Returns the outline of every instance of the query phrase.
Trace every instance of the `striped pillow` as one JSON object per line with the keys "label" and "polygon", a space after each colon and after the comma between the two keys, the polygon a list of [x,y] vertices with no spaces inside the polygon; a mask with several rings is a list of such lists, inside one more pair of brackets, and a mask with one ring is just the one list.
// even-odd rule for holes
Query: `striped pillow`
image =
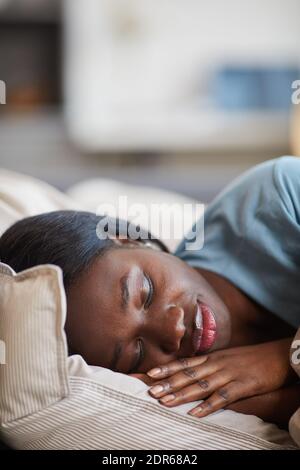
{"label": "striped pillow", "polygon": [[0,338],[2,346],[2,363],[0,367],[0,403],[1,439],[13,448],[23,449],[180,449],[264,449],[289,448],[289,445],[279,445],[250,434],[218,425],[216,420],[198,419],[166,408],[160,405],[146,393],[147,386],[138,379],[113,372],[104,368],[94,368],[87,365],[80,356],[67,357],[67,348],[64,330],[66,307],[61,270],[57,267],[49,265],[35,267],[16,275],[9,267],[0,263]]}

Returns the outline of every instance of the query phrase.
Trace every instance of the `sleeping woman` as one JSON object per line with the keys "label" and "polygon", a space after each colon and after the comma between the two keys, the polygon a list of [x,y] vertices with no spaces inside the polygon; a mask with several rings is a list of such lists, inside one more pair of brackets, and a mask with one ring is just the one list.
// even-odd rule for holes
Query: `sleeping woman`
{"label": "sleeping woman", "polygon": [[300,325],[300,160],[292,157],[283,157],[259,165],[238,178],[210,204],[205,212],[205,243],[201,250],[187,250],[184,239],[172,255],[159,240],[131,240],[124,232],[124,223],[119,222],[117,237],[99,237],[99,223],[101,217],[89,212],[73,211],[59,211],[26,218],[16,223],[5,232],[0,240],[0,258],[17,272],[41,264],[51,263],[62,267],[67,298],[67,318],[65,327],[70,354],[81,354],[87,363],[138,377],[152,386],[148,392],[162,404],[170,408],[181,404],[199,400],[199,404],[188,412],[194,416],[203,417],[221,408],[227,408],[246,413],[250,413],[284,426],[300,404],[299,378],[290,365],[289,354],[293,338]]}

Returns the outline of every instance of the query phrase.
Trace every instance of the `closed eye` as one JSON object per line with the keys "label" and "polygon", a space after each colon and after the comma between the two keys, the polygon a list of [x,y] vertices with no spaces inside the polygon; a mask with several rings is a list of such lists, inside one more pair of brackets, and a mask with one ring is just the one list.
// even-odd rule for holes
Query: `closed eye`
{"label": "closed eye", "polygon": [[138,340],[139,346],[139,351],[137,355],[137,358],[134,365],[132,366],[130,370],[127,374],[135,373],[141,365],[144,359],[145,355],[145,351],[143,342],[140,338],[140,340]]}
{"label": "closed eye", "polygon": [[151,279],[145,272],[144,276],[146,283],[147,294],[146,299],[144,303],[144,308],[147,309],[148,309],[151,304],[153,300],[154,291],[154,287]]}

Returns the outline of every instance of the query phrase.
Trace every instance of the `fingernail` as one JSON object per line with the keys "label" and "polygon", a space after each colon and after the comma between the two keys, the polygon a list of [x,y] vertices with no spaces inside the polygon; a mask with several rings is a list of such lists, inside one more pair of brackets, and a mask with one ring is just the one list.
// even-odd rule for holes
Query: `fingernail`
{"label": "fingernail", "polygon": [[175,399],[176,398],[174,394],[170,394],[168,395],[167,395],[160,399],[161,402],[166,403],[171,401]]}
{"label": "fingernail", "polygon": [[163,391],[164,389],[165,388],[161,385],[157,385],[155,386],[150,388],[150,392],[155,395]]}
{"label": "fingernail", "polygon": [[192,416],[197,415],[202,412],[203,408],[199,407],[197,408],[196,408],[188,412],[188,414],[192,415],[194,415]]}
{"label": "fingernail", "polygon": [[162,371],[162,369],[160,368],[155,368],[146,373],[150,376],[153,377],[159,375]]}

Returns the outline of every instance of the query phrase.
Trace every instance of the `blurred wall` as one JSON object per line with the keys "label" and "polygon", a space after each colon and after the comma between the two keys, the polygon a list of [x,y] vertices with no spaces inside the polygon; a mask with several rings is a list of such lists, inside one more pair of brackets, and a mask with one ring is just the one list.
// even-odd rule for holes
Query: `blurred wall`
{"label": "blurred wall", "polygon": [[[122,150],[122,139],[124,139],[124,149],[143,148],[143,141],[140,136],[145,135],[144,147],[168,147],[170,140],[167,129],[175,136],[189,127],[199,131],[199,137],[192,150],[202,150],[201,141],[206,140],[204,135],[212,132],[212,139],[221,131],[230,132],[223,123],[228,118],[217,113],[211,114],[215,92],[214,77],[219,69],[229,65],[237,67],[299,67],[299,30],[300,4],[299,0],[229,0],[225,2],[220,0],[203,1],[193,0],[93,0],[87,2],[82,0],[65,0],[66,44],[65,93],[69,126],[72,136],[78,143],[91,150],[109,148],[111,139],[118,142],[117,148]],[[287,118],[273,122],[271,113],[266,120],[260,121],[261,116],[256,116],[258,124],[253,130],[251,138],[265,130],[267,136],[271,126],[277,130],[272,136],[280,135],[281,127],[285,133],[281,135],[283,147],[287,142]],[[187,130],[187,136],[180,147],[181,151],[194,137]],[[238,129],[237,137],[247,130]],[[206,130],[206,119],[214,128],[209,125]],[[252,121],[248,126],[251,132]],[[167,142],[164,146],[164,135]]]}
{"label": "blurred wall", "polygon": [[299,0],[226,0],[39,0],[0,0],[0,78],[7,84],[7,103],[0,106],[0,166],[34,175],[63,189],[80,180],[99,176],[117,179],[128,182],[169,188],[207,201],[240,172],[263,160],[299,150],[299,121],[296,108],[291,132],[290,86],[291,78],[299,66],[299,28],[298,24],[300,4]]}

